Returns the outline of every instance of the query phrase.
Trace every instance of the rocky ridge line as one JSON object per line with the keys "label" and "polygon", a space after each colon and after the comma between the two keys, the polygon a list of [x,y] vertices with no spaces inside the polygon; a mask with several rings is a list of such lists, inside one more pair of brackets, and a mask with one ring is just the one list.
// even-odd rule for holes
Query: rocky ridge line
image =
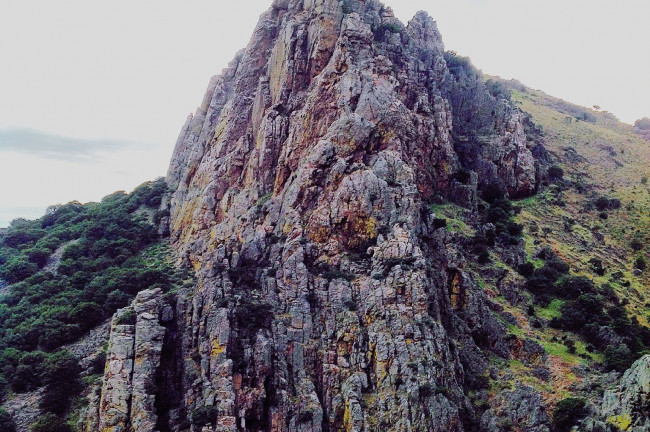
{"label": "rocky ridge line", "polygon": [[[463,141],[464,151],[460,158],[455,137],[467,131],[455,127],[454,106],[473,96],[454,98],[460,87],[448,68],[436,22],[421,12],[405,27],[380,1],[277,0],[261,18],[250,43],[220,76],[212,79],[202,105],[183,127],[170,166],[169,230],[174,247],[185,264],[194,268],[198,282],[192,292],[179,296],[173,326],[178,337],[165,339],[156,318],[142,318],[149,329],[138,337],[138,327],[113,325],[109,361],[95,420],[89,421],[87,430],[121,430],[200,431],[441,431],[501,430],[491,411],[477,419],[468,392],[486,392],[480,385],[491,355],[509,357],[504,325],[495,317],[484,291],[465,273],[465,260],[454,236],[437,226],[428,204],[447,198],[474,210],[479,186],[498,182],[513,195],[524,196],[535,192],[539,172],[521,113],[476,84],[476,92],[494,108]],[[548,432],[548,418],[535,392],[524,396],[533,415],[515,418],[516,426],[529,432]],[[182,370],[178,391],[155,398],[146,383],[169,370],[168,380]],[[463,166],[476,172],[463,181],[456,176]],[[146,359],[142,371],[130,365],[139,358]],[[503,403],[516,404],[516,395]],[[137,347],[147,347],[140,358]]]}

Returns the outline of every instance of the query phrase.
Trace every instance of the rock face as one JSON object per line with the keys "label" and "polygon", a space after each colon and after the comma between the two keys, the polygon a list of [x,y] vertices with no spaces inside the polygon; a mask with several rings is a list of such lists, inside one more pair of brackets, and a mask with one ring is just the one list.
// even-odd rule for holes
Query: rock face
{"label": "rock face", "polygon": [[154,404],[156,391],[155,381],[157,369],[160,364],[165,328],[159,322],[162,311],[162,291],[158,289],[140,292],[130,307],[119,310],[113,318],[111,326],[106,367],[101,392],[91,395],[91,406],[95,405],[98,409],[87,414],[85,430],[89,432],[94,431],[111,432],[134,431],[143,432],[156,430],[157,414]]}
{"label": "rock face", "polygon": [[[436,227],[428,204],[446,198],[474,207],[478,186],[498,182],[516,196],[534,192],[538,170],[528,145],[521,115],[510,105],[492,126],[481,123],[477,157],[459,156],[454,139],[453,81],[435,22],[422,12],[404,27],[387,7],[375,0],[275,0],[258,24],[251,41],[222,74],[212,79],[202,105],[182,128],[169,170],[168,229],[181,261],[195,270],[197,284],[168,313],[176,336],[163,338],[164,328],[159,325],[159,293],[140,294],[133,307],[137,314],[136,326],[113,324],[108,364],[98,412],[98,431],[153,430],[168,431],[423,431],[442,432],[479,430],[480,420],[467,394],[484,380],[490,355],[509,356],[504,324],[496,320],[483,290],[463,271],[465,262],[448,231]],[[541,399],[526,393],[525,408],[535,413],[521,421],[542,432],[548,419],[540,413]],[[148,385],[157,368],[163,351],[159,376],[178,391],[155,398]],[[491,103],[503,105],[477,83],[476,92]],[[475,171],[466,178],[456,175],[463,168]]]}
{"label": "rock face", "polygon": [[587,419],[579,429],[594,432],[601,430],[622,430],[630,432],[645,432],[650,430],[650,412],[648,408],[650,401],[650,355],[646,355],[634,363],[630,369],[625,372],[620,382],[615,388],[605,391],[600,408],[595,419]]}

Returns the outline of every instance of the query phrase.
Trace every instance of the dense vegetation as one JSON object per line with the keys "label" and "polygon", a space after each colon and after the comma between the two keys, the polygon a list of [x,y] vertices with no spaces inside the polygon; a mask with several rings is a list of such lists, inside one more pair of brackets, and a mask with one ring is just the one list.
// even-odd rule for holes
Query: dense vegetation
{"label": "dense vegetation", "polygon": [[583,276],[574,276],[570,274],[570,266],[562,260],[549,248],[543,248],[537,257],[545,261],[542,267],[535,269],[531,262],[520,266],[520,272],[527,278],[526,287],[534,296],[535,303],[544,308],[555,298],[563,301],[560,311],[561,315],[552,319],[549,324],[552,327],[580,334],[589,344],[588,350],[598,349],[604,352],[604,366],[609,370],[624,371],[650,347],[650,329],[639,324],[636,318],[630,316],[609,284],[597,288],[591,279]]}
{"label": "dense vegetation", "polygon": [[[127,305],[137,292],[155,286],[168,291],[179,277],[165,259],[160,258],[162,246],[156,228],[160,216],[157,211],[167,187],[163,179],[141,185],[130,194],[118,192],[104,198],[101,203],[80,204],[76,202],[50,207],[45,216],[36,221],[16,220],[0,237],[0,278],[12,285],[0,297],[0,400],[10,392],[24,392],[44,387],[40,405],[43,414],[33,430],[62,431],[70,430],[64,419],[76,394],[83,388],[78,360],[60,347],[78,339],[90,329],[111,317],[116,310]],[[49,261],[57,249],[61,259],[57,269]],[[95,364],[97,374],[103,370],[102,360]]]}

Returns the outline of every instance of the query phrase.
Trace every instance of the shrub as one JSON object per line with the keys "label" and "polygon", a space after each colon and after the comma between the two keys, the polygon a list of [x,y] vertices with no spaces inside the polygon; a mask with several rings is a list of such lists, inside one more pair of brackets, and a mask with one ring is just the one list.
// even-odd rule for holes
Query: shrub
{"label": "shrub", "polygon": [[603,276],[605,273],[605,269],[601,260],[597,258],[594,257],[589,260],[589,263],[592,269],[592,271],[598,275]]}
{"label": "shrub", "polygon": [[14,256],[0,267],[0,277],[10,283],[15,283],[24,280],[33,275],[38,271],[38,267],[35,263],[30,262],[23,256]]}
{"label": "shrub", "polygon": [[618,199],[612,199],[605,197],[601,196],[596,199],[593,203],[596,208],[600,211],[609,210],[615,210],[621,208],[621,201]]}
{"label": "shrub", "polygon": [[134,310],[130,309],[129,309],[125,311],[120,315],[119,315],[116,321],[116,325],[135,325],[136,323],[136,315]]}
{"label": "shrub", "polygon": [[104,319],[103,310],[99,305],[93,302],[83,302],[72,309],[68,314],[68,319],[80,327],[81,331],[85,331],[100,323]]}
{"label": "shrub", "polygon": [[73,432],[73,429],[61,419],[55,415],[50,413],[48,413],[39,417],[35,423],[30,427],[30,432]]}
{"label": "shrub", "polygon": [[642,242],[637,239],[633,239],[630,243],[630,247],[636,252],[640,251],[644,246]]}
{"label": "shrub", "polygon": [[464,185],[466,185],[470,183],[471,179],[471,172],[467,170],[460,170],[454,174],[453,178],[460,183]]}
{"label": "shrub", "polygon": [[420,398],[427,398],[432,396],[434,392],[433,393],[433,389],[431,385],[427,383],[419,386],[419,394]]}
{"label": "shrub", "polygon": [[635,361],[636,357],[628,347],[624,345],[619,345],[617,346],[609,346],[605,349],[604,356],[604,366],[609,371],[616,371],[623,372],[628,369]]}
{"label": "shrub", "polygon": [[561,167],[557,165],[550,166],[547,172],[550,181],[559,181],[563,179],[564,175],[564,171]]}
{"label": "shrub", "polygon": [[298,417],[298,422],[299,424],[303,424],[312,422],[314,414],[311,410],[307,410],[300,412],[300,413]]}
{"label": "shrub", "polygon": [[40,268],[45,266],[52,252],[48,249],[35,247],[35,248],[31,249],[26,252],[29,262],[36,264]]}
{"label": "shrub", "polygon": [[16,426],[10,414],[2,408],[0,408],[0,432],[16,432]]}
{"label": "shrub", "polygon": [[192,411],[191,418],[191,424],[198,426],[203,426],[209,424],[213,424],[217,419],[217,412],[216,407],[212,406],[202,406]]}
{"label": "shrub", "polygon": [[556,291],[559,296],[564,298],[573,299],[577,298],[583,294],[590,293],[595,290],[593,283],[590,279],[582,276],[566,276],[557,284]]}
{"label": "shrub", "polygon": [[433,225],[435,229],[445,228],[447,225],[447,220],[442,218],[437,218],[433,220]]}
{"label": "shrub", "polygon": [[239,329],[245,330],[247,335],[251,336],[256,334],[260,329],[269,327],[273,317],[271,305],[264,303],[260,303],[249,301],[242,301],[240,305],[238,305],[235,312],[236,316],[236,322]]}
{"label": "shrub", "polygon": [[584,399],[571,397],[559,401],[553,413],[553,417],[552,422],[554,427],[557,432],[568,432],[580,420],[587,415],[586,407],[586,403]]}
{"label": "shrub", "polygon": [[646,270],[647,266],[647,261],[644,255],[638,255],[635,260],[634,264],[635,268],[640,270],[642,271]]}
{"label": "shrub", "polygon": [[401,33],[402,29],[400,25],[396,23],[382,23],[379,27],[375,33],[375,39],[381,42],[385,42],[389,34],[394,34]]}
{"label": "shrub", "polygon": [[505,188],[501,185],[497,183],[491,183],[485,187],[482,191],[481,196],[487,203],[492,204],[507,195]]}
{"label": "shrub", "polygon": [[535,269],[534,265],[530,262],[528,262],[521,264],[518,268],[518,272],[523,276],[527,278],[531,277],[534,273]]}

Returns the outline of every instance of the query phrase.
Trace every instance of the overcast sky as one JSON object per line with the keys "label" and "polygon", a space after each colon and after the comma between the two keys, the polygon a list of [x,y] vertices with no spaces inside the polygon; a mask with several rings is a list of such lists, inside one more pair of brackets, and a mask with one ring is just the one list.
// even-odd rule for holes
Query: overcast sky
{"label": "overcast sky", "polygon": [[[178,133],[187,115],[199,104],[211,75],[218,73],[247,42],[260,14],[269,6],[272,0],[188,0],[171,2],[156,0],[0,0],[0,227],[15,217],[39,217],[47,205],[73,200],[94,201],[116,190],[129,190],[144,181],[164,174]],[[437,21],[447,48],[472,58],[473,63],[486,73],[519,80],[528,85],[564,99],[586,106],[597,104],[627,122],[650,115],[650,24],[650,1],[635,0],[387,0],[400,18],[406,22],[418,10],[426,10]]]}

